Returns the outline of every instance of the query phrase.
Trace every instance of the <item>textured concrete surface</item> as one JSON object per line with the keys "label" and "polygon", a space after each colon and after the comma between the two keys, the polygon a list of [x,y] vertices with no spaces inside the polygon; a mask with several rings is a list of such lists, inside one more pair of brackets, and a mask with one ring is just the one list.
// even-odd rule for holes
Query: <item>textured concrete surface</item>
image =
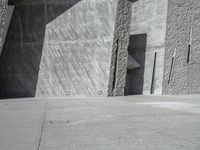
{"label": "textured concrete surface", "polygon": [[1,54],[3,43],[4,28],[3,27],[5,22],[6,12],[8,1],[9,0],[1,0],[0,3],[0,56]]}
{"label": "textured concrete surface", "polygon": [[113,0],[81,0],[74,0],[70,1],[62,0],[57,1],[51,0],[11,0],[10,2],[16,6],[11,24],[0,60],[0,97],[21,97],[44,96],[108,96],[108,86],[112,47],[113,41],[115,22],[116,17],[117,1]]}
{"label": "textured concrete surface", "polygon": [[0,149],[3,150],[84,150],[130,150],[134,149],[139,150],[199,150],[200,144],[200,97],[199,95],[193,96],[176,96],[178,97],[168,96],[163,97],[155,96],[141,96],[110,98],[97,98],[81,99],[71,98],[49,99],[27,99],[5,100],[0,101]]}
{"label": "textured concrete surface", "polygon": [[[178,1],[180,0],[172,1],[174,0],[169,0],[168,14],[167,25],[166,50],[165,57],[164,78],[163,85],[163,94],[192,94],[200,92],[200,75],[199,77],[200,69],[200,62],[199,64],[200,56],[199,49],[200,45],[199,43],[200,39],[199,34],[200,30],[199,26],[200,20],[199,13],[200,15],[200,4],[198,0],[190,1],[191,0]],[[189,49],[189,44],[190,46],[190,52]]]}
{"label": "textured concrete surface", "polygon": [[115,23],[117,4],[118,1],[114,0],[82,0],[71,8],[63,13],[46,25],[44,42],[37,87],[36,90],[36,96],[85,96],[83,97],[92,96],[108,96],[108,85],[112,47]]}
{"label": "textured concrete surface", "polygon": [[120,96],[124,95],[124,90],[126,79],[127,68],[128,58],[128,54],[129,34],[130,28],[131,12],[132,2],[127,0],[119,0],[118,5],[116,17],[115,30],[114,35],[114,39],[113,43],[111,60],[110,75],[109,82],[108,95],[111,96]]}
{"label": "textured concrete surface", "polygon": [[[131,36],[135,35],[138,38],[145,34],[147,35],[146,43],[146,51],[143,50],[145,43],[142,43],[142,39],[136,40],[138,39],[133,38],[133,41],[130,37],[130,44],[135,44],[136,46],[133,56],[142,66],[141,68],[136,70],[132,73],[133,78],[132,82],[133,82],[132,92],[136,94],[150,94],[152,81],[152,74],[153,70],[154,58],[155,53],[157,53],[157,58],[156,65],[154,89],[154,94],[162,94],[163,71],[164,61],[165,44],[166,26],[167,14],[168,0],[139,0],[134,2],[132,8],[132,15],[130,29],[130,34]],[[143,88],[142,92],[141,92],[140,88]],[[144,54],[144,61],[142,58]],[[139,42],[138,43],[133,42]]]}

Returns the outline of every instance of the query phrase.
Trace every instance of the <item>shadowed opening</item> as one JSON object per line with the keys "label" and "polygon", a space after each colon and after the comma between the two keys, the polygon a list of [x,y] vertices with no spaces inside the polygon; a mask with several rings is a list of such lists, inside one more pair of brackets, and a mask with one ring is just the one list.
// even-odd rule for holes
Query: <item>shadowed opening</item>
{"label": "shadowed opening", "polygon": [[[146,33],[144,34],[130,35],[128,51],[129,55],[129,58],[134,59],[137,64],[140,64],[138,65],[134,65],[136,66],[131,68],[127,68],[127,73],[125,89],[125,95],[136,95],[143,94],[144,76],[145,62],[145,58],[147,39],[147,35]],[[129,61],[131,60],[127,60]]]}

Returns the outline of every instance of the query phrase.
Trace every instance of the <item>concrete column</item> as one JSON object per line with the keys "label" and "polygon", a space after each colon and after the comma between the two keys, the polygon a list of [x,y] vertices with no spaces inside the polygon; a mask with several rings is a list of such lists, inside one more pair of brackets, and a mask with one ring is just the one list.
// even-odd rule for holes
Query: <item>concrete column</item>
{"label": "concrete column", "polygon": [[110,73],[109,85],[108,94],[110,96],[123,96],[124,94],[124,90],[126,79],[127,66],[128,58],[128,54],[129,34],[130,28],[131,12],[132,2],[127,0],[119,0],[118,4],[116,22],[115,27],[115,31],[113,44]]}

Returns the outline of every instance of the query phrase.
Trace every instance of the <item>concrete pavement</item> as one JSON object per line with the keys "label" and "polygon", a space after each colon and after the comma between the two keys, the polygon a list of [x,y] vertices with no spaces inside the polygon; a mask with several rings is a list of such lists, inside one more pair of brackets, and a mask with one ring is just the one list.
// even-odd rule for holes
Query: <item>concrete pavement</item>
{"label": "concrete pavement", "polygon": [[48,98],[4,100],[0,101],[0,150],[133,150],[200,150],[200,95],[194,95],[192,96],[137,96],[110,98],[54,98],[46,99]]}

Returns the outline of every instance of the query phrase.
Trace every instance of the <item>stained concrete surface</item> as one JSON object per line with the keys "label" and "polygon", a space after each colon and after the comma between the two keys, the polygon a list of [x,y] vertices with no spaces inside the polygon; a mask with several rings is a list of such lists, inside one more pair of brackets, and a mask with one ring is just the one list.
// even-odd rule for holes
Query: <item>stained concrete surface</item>
{"label": "stained concrete surface", "polygon": [[162,97],[158,96],[142,96],[110,98],[72,98],[26,99],[4,100],[0,101],[0,150],[86,150],[133,150],[131,149],[141,150],[199,150],[200,146],[200,95],[195,95],[191,96],[166,96]]}

